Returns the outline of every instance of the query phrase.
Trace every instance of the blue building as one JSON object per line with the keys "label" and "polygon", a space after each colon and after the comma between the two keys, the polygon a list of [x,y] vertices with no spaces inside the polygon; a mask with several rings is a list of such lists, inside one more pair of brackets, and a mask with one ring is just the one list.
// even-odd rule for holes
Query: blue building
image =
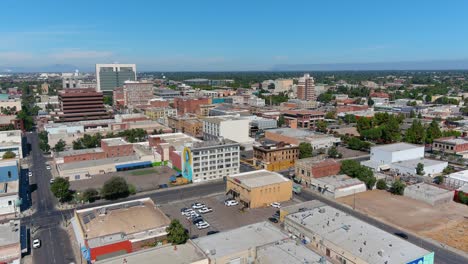
{"label": "blue building", "polygon": [[0,161],[0,183],[18,180],[19,178],[19,165],[18,160],[14,159],[10,160],[8,160]]}

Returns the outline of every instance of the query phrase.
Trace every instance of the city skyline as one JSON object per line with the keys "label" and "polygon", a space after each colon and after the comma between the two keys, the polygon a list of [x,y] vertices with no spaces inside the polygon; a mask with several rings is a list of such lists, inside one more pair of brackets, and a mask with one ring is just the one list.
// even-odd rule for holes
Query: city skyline
{"label": "city skyline", "polygon": [[[339,70],[345,68],[371,69],[378,64],[378,69],[468,69],[467,29],[463,27],[468,21],[462,12],[468,7],[468,3],[459,3],[456,7],[430,0],[423,3],[395,1],[384,4],[371,1],[361,1],[357,4],[344,1],[336,1],[324,3],[310,3],[306,1],[293,1],[285,5],[279,1],[237,3],[233,5],[214,1],[173,3],[147,3],[109,6],[107,2],[82,1],[79,5],[58,5],[53,1],[23,1],[10,3],[5,8],[0,23],[9,26],[0,30],[0,71],[46,71],[55,68],[77,68],[83,71],[91,71],[95,63],[136,63],[141,71],[192,71],[273,70],[296,69],[301,65],[310,65],[300,70]],[[17,16],[17,10],[21,10],[22,16]]]}

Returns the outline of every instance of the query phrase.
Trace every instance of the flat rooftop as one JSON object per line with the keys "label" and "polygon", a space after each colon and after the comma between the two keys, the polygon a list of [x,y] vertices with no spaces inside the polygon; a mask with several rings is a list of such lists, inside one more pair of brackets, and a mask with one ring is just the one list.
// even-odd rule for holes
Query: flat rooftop
{"label": "flat rooftop", "polygon": [[312,136],[316,135],[315,134],[313,131],[304,129],[283,128],[282,128],[279,128],[275,129],[270,129],[265,133],[274,133],[290,137],[301,138]]}
{"label": "flat rooftop", "polygon": [[6,136],[7,138],[10,137],[20,137],[21,139],[22,134],[21,130],[10,130],[6,131],[0,131],[0,137]]}
{"label": "flat rooftop", "polygon": [[71,150],[70,150],[59,152],[55,152],[55,157],[58,158],[67,156],[71,156],[85,154],[95,153],[104,152],[102,148],[91,148],[87,149]]}
{"label": "flat rooftop", "polygon": [[132,253],[107,259],[95,262],[97,264],[122,264],[124,257],[127,261],[127,263],[152,264],[157,260],[157,263],[186,264],[193,263],[207,259],[203,252],[199,249],[190,241],[190,240],[184,244],[175,246],[167,245],[160,247],[151,248],[144,250],[137,251]]}
{"label": "flat rooftop", "polygon": [[288,235],[284,233],[278,228],[267,222],[260,222],[254,224],[245,226],[216,234],[195,239],[193,242],[205,252],[208,252],[208,256],[211,258],[220,258],[238,252],[247,250],[254,247],[271,243],[288,238]]}
{"label": "flat rooftop", "polygon": [[106,143],[109,146],[117,146],[126,145],[130,144],[122,138],[110,138],[108,139],[102,139],[102,141]]}
{"label": "flat rooftop", "polygon": [[345,188],[347,187],[364,184],[364,183],[359,180],[359,179],[348,177],[350,176],[344,175],[332,175],[334,176],[330,176],[317,178],[312,179],[313,182],[318,182],[323,184],[327,186],[329,190],[334,191],[337,189]]}
{"label": "flat rooftop", "polygon": [[399,166],[409,168],[416,168],[416,167],[418,163],[421,163],[425,166],[423,167],[432,166],[445,163],[448,165],[449,164],[445,161],[429,159],[422,158],[420,159],[414,159],[402,161],[399,161],[391,164],[396,164]]}
{"label": "flat rooftop", "polygon": [[324,206],[325,204],[317,200],[310,200],[312,201],[308,201],[295,204],[283,207],[281,207],[281,210],[283,210],[289,213],[289,214],[299,212],[299,209],[305,210],[306,209],[308,210]]}
{"label": "flat rooftop", "polygon": [[1,160],[0,161],[0,167],[11,166],[17,166],[18,162],[18,159],[3,159]]}
{"label": "flat rooftop", "polygon": [[290,181],[290,180],[286,178],[282,175],[276,172],[272,172],[264,169],[263,170],[259,170],[241,173],[233,175],[227,176],[230,178],[237,179],[242,184],[250,188],[254,188],[258,187]]}
{"label": "flat rooftop", "polygon": [[18,180],[14,180],[16,181],[12,181],[4,182],[0,183],[0,196],[8,195],[16,193],[18,193],[19,189],[19,185]]}
{"label": "flat rooftop", "polygon": [[9,222],[4,223],[0,224],[0,247],[18,243],[20,243],[20,221],[18,220],[13,220],[11,223]]}
{"label": "flat rooftop", "polygon": [[390,152],[402,151],[411,149],[420,148],[424,148],[424,146],[411,144],[407,143],[393,143],[395,144],[390,144],[372,147],[372,149]]}
{"label": "flat rooftop", "polygon": [[302,264],[306,263],[311,264],[317,263],[318,264],[328,264],[332,263],[328,261],[323,257],[325,261],[321,263],[322,256],[307,248],[303,244],[298,244],[295,240],[291,239],[286,239],[273,244],[269,244],[258,248],[257,250],[256,263],[261,264],[285,264],[283,263],[292,264]]}
{"label": "flat rooftop", "polygon": [[453,191],[438,187],[431,184],[423,183],[419,183],[415,184],[406,186],[405,191],[417,192],[425,195],[426,196],[435,196],[448,193],[453,193]]}
{"label": "flat rooftop", "polygon": [[236,142],[228,139],[221,139],[223,140],[218,140],[204,141],[194,142],[192,145],[192,149],[205,148],[220,146],[229,145],[238,145],[240,144]]}
{"label": "flat rooftop", "polygon": [[458,180],[468,182],[468,170],[462,170],[464,171],[455,172],[448,175],[449,178],[457,179]]}
{"label": "flat rooftop", "polygon": [[59,171],[71,170],[78,169],[85,169],[90,167],[101,166],[108,164],[113,164],[129,162],[136,161],[140,161],[139,157],[135,155],[119,157],[114,158],[110,158],[94,160],[89,160],[85,161],[68,163],[58,164]]}
{"label": "flat rooftop", "polygon": [[291,221],[296,225],[309,232],[308,237],[317,234],[325,239],[324,243],[328,242],[333,244],[369,263],[384,263],[386,260],[389,263],[407,263],[417,259],[430,253],[430,252],[394,235],[384,231],[332,207],[328,206],[322,206],[308,211],[291,214],[286,217],[286,221]]}
{"label": "flat rooftop", "polygon": [[122,233],[127,235],[141,232],[152,229],[169,225],[170,220],[160,209],[156,208],[151,199],[147,198],[146,199],[142,199],[91,208],[77,211],[78,218],[82,227],[84,236],[89,239],[106,236],[114,234]]}
{"label": "flat rooftop", "polygon": [[468,144],[468,138],[450,138],[446,139],[441,139],[435,140],[433,141],[447,143],[457,145],[464,144]]}

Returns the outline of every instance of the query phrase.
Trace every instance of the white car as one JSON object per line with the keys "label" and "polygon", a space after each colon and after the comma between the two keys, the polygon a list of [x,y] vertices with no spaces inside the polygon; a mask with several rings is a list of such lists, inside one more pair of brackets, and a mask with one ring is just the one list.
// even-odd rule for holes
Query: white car
{"label": "white car", "polygon": [[32,245],[34,249],[40,248],[41,246],[41,241],[38,239],[34,239]]}
{"label": "white car", "polygon": [[194,209],[200,209],[205,207],[207,206],[201,203],[195,203],[190,206]]}
{"label": "white car", "polygon": [[225,205],[228,206],[234,206],[238,205],[238,202],[235,200],[227,200],[229,201],[225,201]]}
{"label": "white car", "polygon": [[33,175],[33,174],[30,170],[28,173],[29,178],[30,177],[34,176]]}
{"label": "white car", "polygon": [[197,228],[200,229],[204,229],[210,227],[210,224],[206,222],[200,222],[196,224]]}
{"label": "white car", "polygon": [[50,181],[50,184],[53,184],[54,183],[54,179],[53,177]]}
{"label": "white car", "polygon": [[46,169],[48,170],[52,170],[51,169],[50,165],[46,165]]}
{"label": "white car", "polygon": [[277,202],[273,202],[272,204],[271,202],[271,206],[275,208],[281,208],[281,204]]}
{"label": "white car", "polygon": [[180,213],[185,216],[186,216],[190,214],[195,213],[195,211],[193,209],[189,208],[185,210]]}
{"label": "white car", "polygon": [[213,211],[212,208],[208,207],[204,207],[200,209],[199,208],[198,212],[203,214],[208,213]]}

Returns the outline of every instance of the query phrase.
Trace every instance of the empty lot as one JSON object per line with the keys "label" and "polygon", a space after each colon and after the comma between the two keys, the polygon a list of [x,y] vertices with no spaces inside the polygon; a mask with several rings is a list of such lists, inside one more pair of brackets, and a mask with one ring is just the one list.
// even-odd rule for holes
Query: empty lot
{"label": "empty lot", "polygon": [[138,192],[152,190],[157,189],[160,184],[168,184],[170,176],[174,175],[177,172],[168,167],[164,166],[154,167],[127,171],[123,171],[111,173],[95,175],[91,176],[91,179],[87,179],[75,181],[70,181],[70,188],[77,191],[82,191],[88,188],[101,188],[105,182],[113,176],[119,176],[125,178],[128,183],[134,185]]}
{"label": "empty lot", "polygon": [[[357,194],[356,193],[355,204],[357,210],[376,217],[384,221],[420,235],[432,238],[440,242],[459,249],[468,252],[468,206],[452,202],[446,204],[441,206],[434,207],[426,203],[402,196],[393,195],[388,192],[379,190],[375,190]],[[341,202],[353,206],[353,196],[336,199]]]}

